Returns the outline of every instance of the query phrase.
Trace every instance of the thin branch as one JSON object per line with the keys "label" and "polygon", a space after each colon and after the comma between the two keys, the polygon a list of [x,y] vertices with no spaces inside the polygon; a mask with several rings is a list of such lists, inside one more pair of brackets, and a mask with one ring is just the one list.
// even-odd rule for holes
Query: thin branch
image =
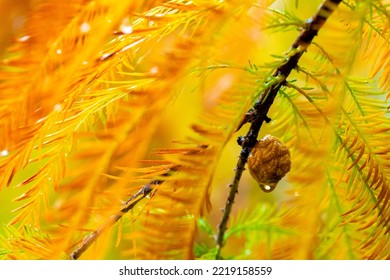
{"label": "thin branch", "polygon": [[281,87],[285,85],[286,81],[292,70],[296,68],[299,60],[328,18],[337,7],[341,0],[326,0],[319,8],[317,12],[313,17],[306,21],[306,25],[292,45],[289,52],[285,63],[277,68],[273,75],[278,81],[264,91],[251,109],[246,114],[243,120],[237,130],[241,128],[246,123],[251,123],[248,133],[243,137],[239,137],[238,144],[242,146],[241,152],[235,170],[235,174],[229,193],[223,212],[223,216],[219,225],[216,240],[217,251],[216,255],[216,259],[221,259],[220,253],[224,243],[224,235],[227,228],[227,224],[236,194],[238,191],[238,185],[245,167],[247,161],[252,149],[256,143],[259,132],[264,121],[269,123],[270,119],[267,115],[270,108],[273,103],[275,98]]}
{"label": "thin branch", "polygon": [[[123,203],[122,207],[119,211],[112,215],[94,231],[85,237],[79,246],[70,254],[69,259],[74,260],[78,259],[97,239],[104,231],[108,229],[113,225],[125,214],[130,210],[134,208],[138,203],[150,194],[155,189],[154,186],[159,185],[164,182],[160,180],[154,180],[149,183],[145,185],[133,195],[124,203]],[[153,194],[156,192],[154,191]]]}
{"label": "thin branch", "polygon": [[[149,195],[153,196],[157,190],[155,186],[163,184],[165,181],[161,179],[154,179],[144,186],[134,194],[124,203],[119,211],[113,214],[106,220],[94,231],[84,238],[80,245],[70,254],[69,259],[75,260],[79,258],[97,239],[104,231],[108,229],[112,226],[125,214],[130,210],[134,208],[139,202]],[[179,169],[179,165],[174,165],[169,168],[166,172],[160,175],[163,178],[169,177],[173,174]]]}

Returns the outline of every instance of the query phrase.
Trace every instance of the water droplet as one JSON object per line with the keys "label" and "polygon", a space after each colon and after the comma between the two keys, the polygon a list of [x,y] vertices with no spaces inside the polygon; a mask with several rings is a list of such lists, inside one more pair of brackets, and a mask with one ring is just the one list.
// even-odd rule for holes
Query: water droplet
{"label": "water droplet", "polygon": [[56,52],[58,55],[62,54],[62,50],[61,49],[57,49]]}
{"label": "water droplet", "polygon": [[115,53],[105,53],[107,54],[103,54],[100,58],[101,61],[103,61],[113,56]]}
{"label": "water droplet", "polygon": [[0,156],[3,156],[4,157],[9,155],[9,151],[7,150],[3,150],[0,152]]}
{"label": "water droplet", "polygon": [[90,27],[89,23],[85,22],[81,24],[80,29],[81,33],[88,33],[91,29],[91,25]]}
{"label": "water droplet", "polygon": [[264,189],[268,191],[271,190],[271,186],[267,185],[266,186],[265,184]]}
{"label": "water droplet", "polygon": [[23,36],[18,39],[19,42],[25,42],[30,39],[30,36],[26,36],[28,35],[24,36]]}
{"label": "water droplet", "polygon": [[122,25],[121,30],[124,34],[130,34],[134,31],[133,30],[132,26],[123,26]]}
{"label": "water droplet", "polygon": [[151,74],[157,74],[159,72],[159,68],[156,66],[155,66],[151,68],[150,71]]}
{"label": "water droplet", "polygon": [[63,205],[63,200],[61,199],[57,199],[53,204],[53,208],[58,209]]}
{"label": "water droplet", "polygon": [[82,63],[83,65],[87,65],[88,63],[88,61],[83,61]]}
{"label": "water droplet", "polygon": [[62,105],[60,104],[56,104],[53,109],[55,111],[60,112],[62,109]]}
{"label": "water droplet", "polygon": [[124,18],[120,26],[120,31],[125,34],[131,34],[133,32],[133,28],[131,24],[130,23],[128,18]]}
{"label": "water droplet", "polygon": [[299,195],[299,194],[296,190],[294,193],[295,198],[296,197],[300,196]]}
{"label": "water droplet", "polygon": [[41,123],[47,119],[47,117],[44,117],[39,119],[34,123],[38,124]]}

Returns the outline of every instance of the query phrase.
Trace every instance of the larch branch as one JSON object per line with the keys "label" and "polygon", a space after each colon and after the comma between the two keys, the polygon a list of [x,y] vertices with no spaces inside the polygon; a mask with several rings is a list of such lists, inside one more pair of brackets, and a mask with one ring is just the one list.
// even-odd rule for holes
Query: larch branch
{"label": "larch branch", "polygon": [[221,250],[224,245],[224,235],[226,230],[229,217],[231,212],[235,197],[238,191],[238,185],[244,170],[249,156],[253,147],[256,143],[259,132],[264,121],[269,123],[270,119],[267,115],[270,108],[273,103],[275,98],[281,87],[285,85],[286,81],[292,70],[296,68],[299,60],[328,18],[337,7],[341,0],[326,0],[319,8],[315,15],[306,21],[305,27],[298,36],[292,45],[289,52],[285,63],[277,68],[273,75],[277,82],[273,84],[264,91],[251,109],[246,114],[243,120],[238,127],[239,130],[245,123],[251,123],[249,130],[245,137],[239,137],[238,142],[242,147],[235,170],[235,175],[232,184],[229,185],[230,189],[223,213],[221,221],[219,225],[216,240],[217,251],[215,259],[220,259]]}
{"label": "larch branch", "polygon": [[145,185],[133,195],[123,204],[121,209],[117,213],[113,214],[106,220],[94,231],[85,237],[79,246],[70,254],[69,259],[74,260],[78,259],[97,239],[104,231],[108,229],[113,225],[125,214],[130,210],[134,208],[137,204],[151,193],[155,189],[154,186],[163,183],[159,180],[154,180],[149,183]]}

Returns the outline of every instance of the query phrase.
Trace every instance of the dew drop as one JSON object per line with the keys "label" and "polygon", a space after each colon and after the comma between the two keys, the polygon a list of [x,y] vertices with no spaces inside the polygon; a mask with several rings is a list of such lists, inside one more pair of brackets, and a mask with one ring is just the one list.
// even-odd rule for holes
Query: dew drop
{"label": "dew drop", "polygon": [[82,63],[83,65],[87,65],[88,63],[88,61],[83,61]]}
{"label": "dew drop", "polygon": [[39,119],[34,123],[38,124],[41,123],[46,120],[46,117],[44,117]]}
{"label": "dew drop", "polygon": [[115,53],[105,53],[107,54],[103,54],[100,58],[101,61],[103,61],[113,56]]}
{"label": "dew drop", "polygon": [[299,194],[296,190],[294,193],[295,198],[296,197],[300,196],[299,195]]}
{"label": "dew drop", "polygon": [[61,199],[57,199],[53,204],[53,208],[56,209],[58,209],[62,206],[63,202]]}
{"label": "dew drop", "polygon": [[121,26],[121,28],[120,28],[123,33],[126,34],[130,34],[134,31],[133,30],[132,26]]}
{"label": "dew drop", "polygon": [[159,72],[159,68],[156,66],[155,66],[151,68],[150,71],[151,74],[157,74]]}
{"label": "dew drop", "polygon": [[18,39],[19,42],[25,42],[30,39],[30,36],[26,36],[28,35],[24,36],[23,36]]}
{"label": "dew drop", "polygon": [[88,33],[91,29],[91,25],[90,27],[89,23],[85,22],[80,25],[80,29],[81,33]]}
{"label": "dew drop", "polygon": [[53,109],[55,111],[60,112],[62,109],[62,105],[60,104],[56,104]]}
{"label": "dew drop", "polygon": [[120,31],[124,34],[131,34],[133,32],[133,28],[131,24],[130,23],[128,18],[124,18],[120,26]]}
{"label": "dew drop", "polygon": [[9,155],[9,151],[7,150],[3,150],[0,152],[0,156],[4,157]]}
{"label": "dew drop", "polygon": [[271,190],[271,186],[267,185],[265,185],[264,188],[266,191],[270,191]]}
{"label": "dew drop", "polygon": [[58,55],[62,54],[62,50],[61,49],[57,49],[56,52]]}

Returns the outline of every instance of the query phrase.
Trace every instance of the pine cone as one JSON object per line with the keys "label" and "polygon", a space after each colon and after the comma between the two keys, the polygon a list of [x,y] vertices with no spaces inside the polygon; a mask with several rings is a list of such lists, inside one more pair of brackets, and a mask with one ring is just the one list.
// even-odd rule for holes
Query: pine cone
{"label": "pine cone", "polygon": [[278,139],[275,136],[267,135],[258,141],[252,150],[251,154],[248,159],[248,165],[250,173],[252,176],[258,183],[261,189],[265,192],[270,192],[274,190],[277,184],[290,170],[291,166],[290,153],[288,147]]}

